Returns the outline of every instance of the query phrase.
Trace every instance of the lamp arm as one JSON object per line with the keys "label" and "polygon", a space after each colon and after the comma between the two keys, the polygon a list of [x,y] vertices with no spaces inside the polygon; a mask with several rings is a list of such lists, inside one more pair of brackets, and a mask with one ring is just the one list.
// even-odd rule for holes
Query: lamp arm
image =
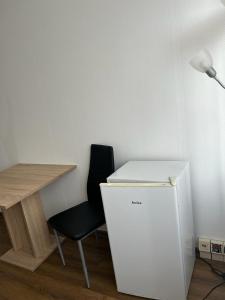
{"label": "lamp arm", "polygon": [[220,85],[222,87],[225,89],[225,85],[224,85],[216,76],[212,78],[215,79]]}

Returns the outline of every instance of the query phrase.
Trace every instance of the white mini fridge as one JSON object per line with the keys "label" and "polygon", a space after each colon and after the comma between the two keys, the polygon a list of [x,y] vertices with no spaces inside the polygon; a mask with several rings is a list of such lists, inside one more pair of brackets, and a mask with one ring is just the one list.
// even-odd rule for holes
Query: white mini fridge
{"label": "white mini fridge", "polygon": [[169,300],[186,300],[195,260],[195,246],[193,230],[192,204],[190,186],[189,163],[182,161],[129,161],[109,177],[106,183],[101,183],[101,190],[111,250],[117,288],[120,292],[152,299]]}

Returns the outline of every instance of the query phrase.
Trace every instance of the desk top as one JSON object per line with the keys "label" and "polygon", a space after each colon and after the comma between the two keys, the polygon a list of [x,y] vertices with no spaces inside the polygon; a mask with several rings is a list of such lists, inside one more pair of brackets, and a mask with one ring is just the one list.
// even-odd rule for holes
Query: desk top
{"label": "desk top", "polygon": [[0,208],[7,209],[29,196],[36,192],[45,187],[56,180],[60,177],[76,168],[76,165],[59,165],[37,164],[18,164],[11,167],[0,172]]}

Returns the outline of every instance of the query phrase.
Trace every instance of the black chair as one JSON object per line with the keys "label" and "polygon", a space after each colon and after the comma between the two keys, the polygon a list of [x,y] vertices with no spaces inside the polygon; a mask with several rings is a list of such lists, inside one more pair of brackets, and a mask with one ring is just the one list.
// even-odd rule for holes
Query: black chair
{"label": "black chair", "polygon": [[105,224],[105,220],[101,195],[99,183],[106,182],[106,178],[114,172],[114,159],[113,148],[110,146],[91,144],[91,151],[90,164],[87,185],[87,189],[88,201],[82,203],[55,215],[49,219],[49,223],[53,229],[55,236],[58,248],[62,261],[63,265],[65,265],[65,261],[59,238],[58,233],[62,234],[71,239],[77,241],[80,254],[87,287],[89,288],[90,286],[87,268],[82,245],[82,240],[94,232],[101,226]]}

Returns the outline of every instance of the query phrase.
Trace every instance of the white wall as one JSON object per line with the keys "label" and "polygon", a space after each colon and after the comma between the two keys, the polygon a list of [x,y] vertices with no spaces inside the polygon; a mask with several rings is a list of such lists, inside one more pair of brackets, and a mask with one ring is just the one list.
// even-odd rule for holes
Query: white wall
{"label": "white wall", "polygon": [[[9,107],[9,103],[2,98],[0,98],[0,170],[1,170],[8,167],[17,161],[17,154],[15,142],[11,120],[10,110]],[[0,84],[0,89],[2,88],[1,83]],[[0,82],[3,82],[1,80],[0,78]]]}
{"label": "white wall", "polygon": [[[203,46],[209,47],[213,52],[222,74],[224,61],[220,59],[224,50],[224,20],[225,12],[219,1],[211,0],[187,1],[135,0],[0,0],[0,35],[1,41],[0,64],[0,76],[1,80],[0,101],[5,103],[4,111],[10,111],[9,122],[3,121],[11,126],[10,133],[12,140],[8,149],[3,138],[0,143],[7,154],[16,149],[17,161],[48,163],[78,163],[78,169],[44,191],[43,195],[46,214],[50,215],[85,199],[85,188],[89,158],[89,145],[94,142],[114,145],[116,167],[131,159],[190,159],[192,164],[193,194],[197,234],[211,235],[225,238],[225,212],[223,192],[220,184],[223,177],[219,155],[223,146],[221,126],[222,93],[215,83],[190,69],[187,62],[194,52]],[[14,156],[9,155],[9,160],[13,161]],[[220,148],[214,147],[219,141]]]}

